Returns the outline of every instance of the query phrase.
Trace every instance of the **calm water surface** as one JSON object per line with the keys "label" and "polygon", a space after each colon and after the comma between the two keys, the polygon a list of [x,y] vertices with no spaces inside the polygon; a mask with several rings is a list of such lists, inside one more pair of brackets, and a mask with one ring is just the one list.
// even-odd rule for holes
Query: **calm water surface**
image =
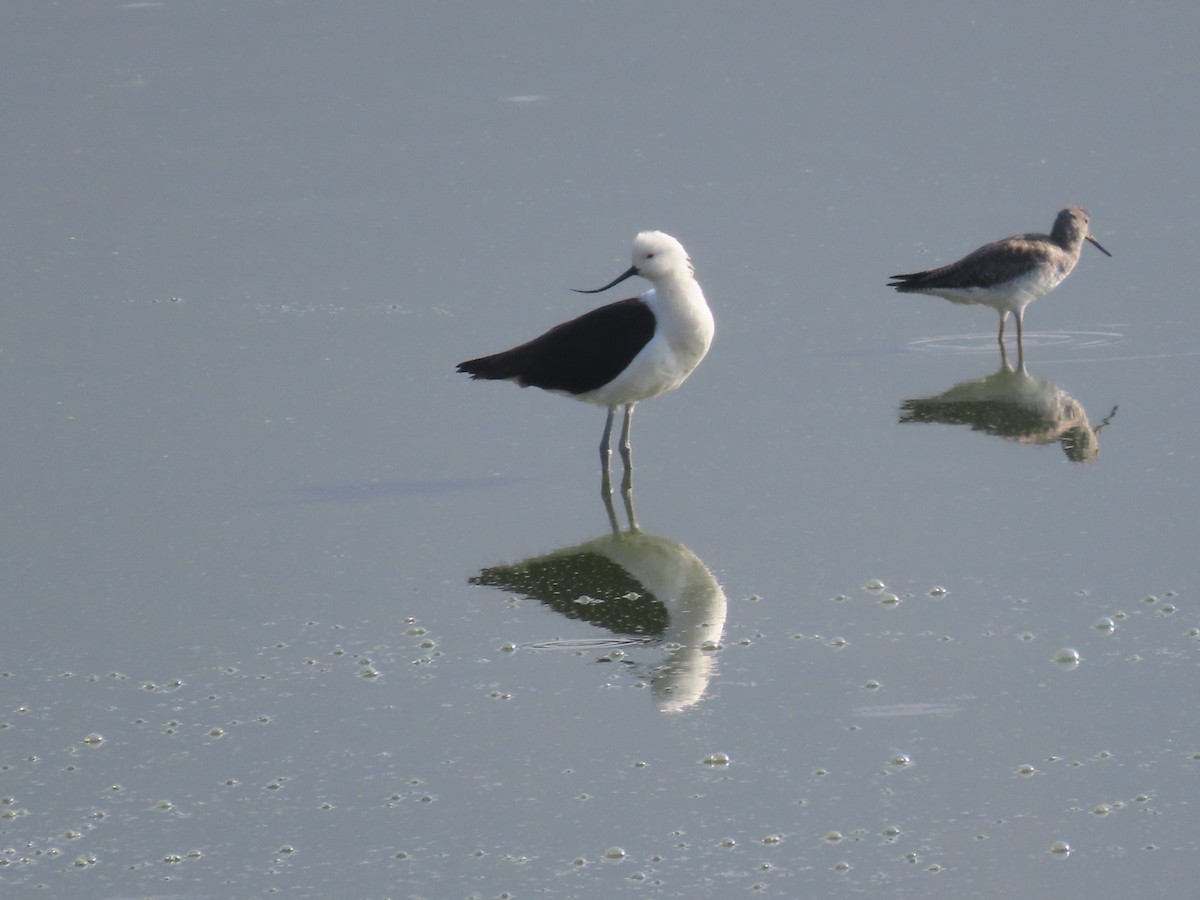
{"label": "calm water surface", "polygon": [[[1190,795],[1200,763],[1196,518],[1198,479],[1196,223],[1195,8],[1070,3],[792,11],[695,4],[112,3],[32,4],[3,13],[3,324],[0,341],[4,519],[0,643],[0,893],[7,897],[383,897],[844,896],[1125,898],[1190,890],[1200,821]],[[454,375],[455,362],[515,344],[598,302],[568,292],[612,277],[641,228],[667,229],[688,247],[719,324],[712,352],[683,389],[639,408],[634,532],[618,496],[613,533],[595,468],[602,410]],[[1046,230],[1067,203],[1085,204],[1111,260],[1087,247],[1074,275],[1028,310],[1024,370],[1000,359],[993,312],[887,290],[888,275],[944,262],[1008,233]]]}

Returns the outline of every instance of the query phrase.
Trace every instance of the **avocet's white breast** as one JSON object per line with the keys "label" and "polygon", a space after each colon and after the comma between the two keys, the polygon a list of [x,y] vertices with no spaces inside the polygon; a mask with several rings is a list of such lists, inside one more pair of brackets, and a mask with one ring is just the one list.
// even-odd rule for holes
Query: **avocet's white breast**
{"label": "avocet's white breast", "polygon": [[707,354],[715,332],[714,320],[685,249],[674,237],[658,230],[638,233],[633,246],[632,261],[638,275],[647,278],[655,286],[639,298],[655,313],[656,324],[654,336],[620,375],[604,386],[579,398],[599,405],[612,406],[639,402],[680,386]]}

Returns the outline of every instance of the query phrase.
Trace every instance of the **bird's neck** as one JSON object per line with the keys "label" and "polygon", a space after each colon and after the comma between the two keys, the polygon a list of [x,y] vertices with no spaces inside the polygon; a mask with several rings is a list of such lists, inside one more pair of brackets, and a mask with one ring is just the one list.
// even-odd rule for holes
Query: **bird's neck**
{"label": "bird's neck", "polygon": [[675,279],[656,284],[653,294],[647,298],[655,312],[665,337],[674,346],[689,353],[697,352],[702,356],[711,340],[714,327],[712,315],[699,284],[693,279]]}

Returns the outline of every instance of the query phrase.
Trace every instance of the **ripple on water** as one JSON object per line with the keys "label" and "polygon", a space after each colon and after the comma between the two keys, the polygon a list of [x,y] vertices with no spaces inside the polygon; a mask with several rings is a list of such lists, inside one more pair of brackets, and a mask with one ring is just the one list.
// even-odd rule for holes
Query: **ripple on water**
{"label": "ripple on water", "polygon": [[947,716],[956,714],[961,710],[956,704],[935,702],[921,702],[917,703],[907,703],[878,706],[865,706],[856,708],[853,713],[857,716],[874,717],[933,716]]}
{"label": "ripple on water", "polygon": [[[1122,343],[1125,339],[1124,333],[1112,331],[1026,331],[1024,335],[1024,345],[1027,350],[1035,348],[1076,349],[1093,349]],[[981,333],[930,336],[910,341],[909,346],[915,350],[963,355],[997,353],[997,333],[993,330]],[[1014,338],[1012,350],[1016,350]]]}

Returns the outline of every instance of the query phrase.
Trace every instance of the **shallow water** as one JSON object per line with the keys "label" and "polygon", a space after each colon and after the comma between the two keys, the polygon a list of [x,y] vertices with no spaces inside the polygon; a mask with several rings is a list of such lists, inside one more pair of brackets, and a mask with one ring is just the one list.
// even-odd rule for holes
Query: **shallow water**
{"label": "shallow water", "polygon": [[[0,650],[0,886],[5,896],[222,897],[727,896],[754,888],[784,896],[1126,896],[1190,888],[1199,821],[1189,797],[1200,754],[1193,704],[1199,636],[1194,521],[1198,497],[1192,149],[1195,9],[1146,11],[1117,4],[748,14],[723,4],[443,6],[169,3],[36,5],[6,14],[0,58],[13,101],[4,133],[3,412],[5,522]],[[598,302],[568,292],[623,270],[633,234],[650,226],[672,232],[687,246],[718,321],[713,351],[681,390],[641,405],[634,428],[636,522],[616,497],[614,536],[595,465],[603,411],[454,374],[457,361],[512,345]],[[1007,233],[1046,230],[1064,204],[1083,203],[1112,260],[1088,248],[1068,281],[1027,310],[1025,367],[1006,367],[995,345],[995,313],[887,290],[888,274],[948,261]]]}

